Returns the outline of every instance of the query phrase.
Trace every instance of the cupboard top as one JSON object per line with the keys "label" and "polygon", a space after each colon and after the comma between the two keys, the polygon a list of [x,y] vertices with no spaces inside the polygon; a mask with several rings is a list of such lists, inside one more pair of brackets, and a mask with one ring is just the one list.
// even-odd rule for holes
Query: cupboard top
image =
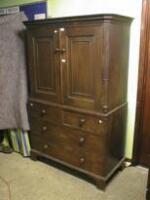
{"label": "cupboard top", "polygon": [[23,23],[27,26],[30,25],[43,24],[60,23],[68,22],[72,22],[87,21],[105,21],[103,22],[108,21],[117,21],[122,22],[131,23],[132,19],[133,18],[125,16],[114,14],[97,14],[93,15],[89,15],[75,16],[64,17],[52,18],[51,18],[40,20],[26,21]]}

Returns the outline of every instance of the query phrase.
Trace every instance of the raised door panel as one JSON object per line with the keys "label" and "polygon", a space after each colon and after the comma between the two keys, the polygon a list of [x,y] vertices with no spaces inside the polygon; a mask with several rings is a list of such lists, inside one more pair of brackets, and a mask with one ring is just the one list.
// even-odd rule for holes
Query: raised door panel
{"label": "raised door panel", "polygon": [[30,80],[30,97],[48,101],[57,102],[59,101],[59,82],[58,78],[59,70],[58,63],[59,57],[58,59],[58,54],[56,54],[55,49],[58,44],[58,37],[56,37],[54,32],[52,29],[48,28],[34,29],[28,33],[29,53],[29,66],[30,74],[29,72]]}
{"label": "raised door panel", "polygon": [[102,80],[101,76],[102,72],[101,70],[102,60],[102,30],[101,26],[97,27],[90,27],[84,26],[82,27],[70,27],[66,28],[64,36],[65,38],[61,37],[66,40],[66,47],[65,47],[67,51],[66,64],[63,65],[63,75],[62,79],[63,89],[63,103],[67,105],[83,108],[91,110],[97,110],[100,106],[102,87]]}

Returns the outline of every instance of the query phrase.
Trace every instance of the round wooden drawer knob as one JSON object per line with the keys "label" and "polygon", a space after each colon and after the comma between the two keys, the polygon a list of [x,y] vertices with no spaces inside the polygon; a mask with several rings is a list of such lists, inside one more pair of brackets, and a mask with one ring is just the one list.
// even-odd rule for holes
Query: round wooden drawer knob
{"label": "round wooden drawer knob", "polygon": [[42,114],[46,114],[46,110],[44,108],[42,111]]}
{"label": "round wooden drawer knob", "polygon": [[34,105],[31,101],[30,106],[31,107],[35,106]]}
{"label": "round wooden drawer knob", "polygon": [[79,140],[81,144],[85,142],[85,138],[83,137],[82,136]]}
{"label": "round wooden drawer knob", "polygon": [[85,159],[84,158],[80,158],[80,163],[84,163],[85,161]]}
{"label": "round wooden drawer knob", "polygon": [[57,32],[58,34],[58,30],[54,30],[55,35]]}
{"label": "round wooden drawer knob", "polygon": [[44,131],[48,130],[47,129],[47,126],[43,126],[42,129]]}
{"label": "round wooden drawer knob", "polygon": [[44,147],[44,149],[48,149],[48,145],[46,144],[42,147]]}
{"label": "round wooden drawer knob", "polygon": [[80,119],[79,120],[79,126],[82,126],[86,121],[86,119],[82,118]]}
{"label": "round wooden drawer knob", "polygon": [[101,124],[104,122],[101,120],[99,120],[98,123]]}

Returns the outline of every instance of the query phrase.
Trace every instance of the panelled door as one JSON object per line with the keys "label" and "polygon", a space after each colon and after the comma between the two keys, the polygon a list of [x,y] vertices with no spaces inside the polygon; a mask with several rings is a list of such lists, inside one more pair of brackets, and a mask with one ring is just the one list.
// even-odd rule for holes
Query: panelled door
{"label": "panelled door", "polygon": [[42,27],[36,27],[33,29],[28,31],[28,35],[29,51],[28,50],[29,56],[28,55],[29,61],[29,71],[30,69],[29,76],[30,82],[32,82],[30,90],[30,97],[33,98],[54,102],[59,102],[60,97],[59,86],[59,55],[57,52],[57,48],[59,44],[58,30],[50,27],[44,26],[40,26]]}
{"label": "panelled door", "polygon": [[102,35],[103,33],[102,28],[94,26],[86,25],[88,26],[75,26],[69,27],[69,26],[65,28],[60,31],[60,35],[61,39],[60,48],[65,52],[61,54],[62,86],[62,98],[63,104],[75,107],[88,109],[89,110],[100,110],[101,95],[102,89],[102,59],[102,50],[103,46]]}

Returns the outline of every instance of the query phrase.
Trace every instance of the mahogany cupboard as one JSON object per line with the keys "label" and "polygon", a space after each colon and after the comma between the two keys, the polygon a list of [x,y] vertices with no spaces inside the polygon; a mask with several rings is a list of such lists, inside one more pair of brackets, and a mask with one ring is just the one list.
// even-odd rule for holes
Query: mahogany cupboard
{"label": "mahogany cupboard", "polygon": [[107,181],[112,175],[122,164],[124,159],[125,125],[126,125],[127,95],[128,54],[129,50],[129,32],[131,19],[130,18],[117,15],[105,14],[103,15],[98,15],[58,18],[28,22],[24,22],[27,27],[28,72],[29,76],[29,101],[28,108],[29,120],[31,129],[30,133],[31,145],[31,156],[35,159],[39,156],[45,157],[79,171],[93,178],[99,188],[104,188]]}

